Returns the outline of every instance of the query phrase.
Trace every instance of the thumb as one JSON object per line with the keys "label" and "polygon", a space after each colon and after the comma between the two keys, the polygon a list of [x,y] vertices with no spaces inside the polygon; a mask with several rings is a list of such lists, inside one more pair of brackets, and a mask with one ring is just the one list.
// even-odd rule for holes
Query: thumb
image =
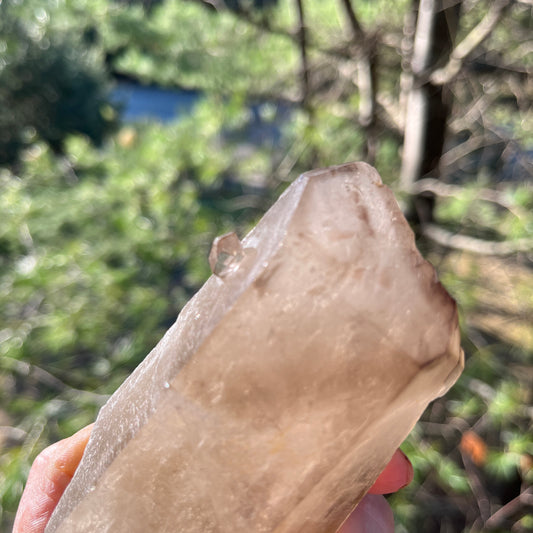
{"label": "thumb", "polygon": [[81,459],[93,425],[89,425],[74,435],[50,446],[41,452],[35,460],[30,471],[24,492],[19,505],[12,533],[43,533],[50,517],[64,491],[70,482]]}

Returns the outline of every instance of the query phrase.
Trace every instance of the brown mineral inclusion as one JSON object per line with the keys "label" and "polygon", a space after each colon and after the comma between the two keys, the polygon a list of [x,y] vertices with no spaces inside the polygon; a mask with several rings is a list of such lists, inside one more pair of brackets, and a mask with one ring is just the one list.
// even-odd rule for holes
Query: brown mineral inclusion
{"label": "brown mineral inclusion", "polygon": [[216,532],[334,533],[371,485],[430,401],[445,392],[457,378],[463,365],[455,303],[437,280],[435,271],[416,250],[413,235],[392,194],[373,168],[361,162],[308,172],[295,181],[241,243],[232,233],[219,238],[210,259],[215,273],[188,304],[160,342],[101,410],[83,460],[46,529],[46,533],[151,532],[209,533]]}

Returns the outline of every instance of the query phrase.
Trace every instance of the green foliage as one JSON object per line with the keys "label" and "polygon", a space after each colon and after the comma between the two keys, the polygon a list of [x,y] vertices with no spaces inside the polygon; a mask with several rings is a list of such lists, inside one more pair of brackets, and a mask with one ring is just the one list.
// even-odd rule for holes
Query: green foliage
{"label": "green foliage", "polygon": [[441,200],[437,203],[435,214],[441,222],[456,230],[460,227],[461,231],[488,237],[498,241],[528,238],[533,234],[533,216],[531,208],[533,204],[533,189],[527,184],[511,187],[499,193],[492,191],[489,197],[486,188],[487,180],[481,179],[461,189],[457,195]]}
{"label": "green foliage", "polygon": [[[205,103],[190,119],[170,128],[147,124],[140,130],[124,129],[103,152],[94,151],[81,137],[71,138],[67,146],[75,167],[64,168],[43,145],[36,146],[33,158],[26,162],[23,181],[5,171],[2,177],[2,210],[5,214],[1,244],[6,251],[2,260],[2,298],[19,301],[26,310],[22,318],[18,307],[7,307],[4,323],[12,325],[10,357],[55,366],[60,359],[70,384],[97,386],[103,374],[108,375],[132,358],[135,366],[147,346],[153,345],[176,312],[207,275],[204,258],[210,239],[232,220],[219,210],[218,197],[228,185],[223,176],[230,171],[229,148],[216,150],[213,146],[220,119],[215,106]],[[191,268],[191,262],[204,265],[200,271]],[[125,331],[135,331],[134,340],[125,335]]]}
{"label": "green foliage", "polygon": [[112,129],[115,119],[115,112],[108,101],[108,81],[98,54],[87,50],[83,42],[69,31],[53,32],[48,31],[48,20],[53,13],[44,10],[45,6],[25,11],[10,0],[0,4],[0,48],[3,52],[0,62],[0,113],[0,164],[12,164],[18,161],[21,150],[38,139],[44,140],[57,152],[62,152],[64,139],[70,133],[80,133],[86,135],[96,144],[101,144],[106,134]]}
{"label": "green foliage", "polygon": [[[240,25],[238,20],[229,12],[219,14],[209,11],[195,3],[169,3],[154,11],[146,23],[140,14],[128,18],[117,18],[113,27],[107,29],[103,36],[104,41],[109,38],[108,30],[114,40],[114,48],[124,50],[115,57],[114,68],[119,72],[131,75],[146,81],[155,81],[162,85],[175,85],[205,89],[229,94],[245,91],[250,94],[267,90],[280,80],[287,80],[297,70],[297,54],[286,37],[265,35],[258,27]],[[197,30],[197,20],[202,20],[202,31]],[[177,33],[174,28],[181,28]]]}
{"label": "green foliage", "polygon": [[[17,420],[17,426],[29,435],[37,422],[42,426],[32,446],[25,444],[25,453],[10,451],[4,460],[11,465],[4,473],[3,505],[12,511],[22,486],[21,479],[42,443],[57,440],[93,419],[98,408],[157,342],[182,307],[208,275],[207,254],[213,237],[238,225],[242,234],[263,208],[268,192],[231,181],[233,170],[232,144],[221,146],[217,136],[228,113],[218,102],[204,101],[190,118],[172,126],[147,124],[124,127],[102,151],[94,149],[83,136],[69,137],[66,147],[72,166],[56,158],[43,143],[34,146],[23,167],[24,180],[4,169],[0,176],[0,211],[4,214],[0,232],[0,297],[1,349],[0,382],[9,416]],[[233,202],[236,193],[246,197],[247,203]]]}

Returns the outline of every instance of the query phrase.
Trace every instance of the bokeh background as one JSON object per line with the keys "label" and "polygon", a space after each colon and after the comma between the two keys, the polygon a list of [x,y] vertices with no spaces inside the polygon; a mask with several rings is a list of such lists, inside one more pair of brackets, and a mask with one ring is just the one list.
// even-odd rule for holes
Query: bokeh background
{"label": "bokeh background", "polygon": [[466,370],[451,392],[431,405],[403,447],[416,467],[414,484],[391,497],[399,532],[533,531],[533,438],[532,434],[533,348],[533,3],[529,0],[254,0],[2,0],[0,4],[0,531],[9,531],[31,462],[41,449],[92,421],[101,405],[157,342],[184,304],[209,275],[207,256],[212,238],[234,228],[242,236],[292,180],[305,170],[360,159],[373,163],[396,194],[415,231],[418,244],[460,306]]}

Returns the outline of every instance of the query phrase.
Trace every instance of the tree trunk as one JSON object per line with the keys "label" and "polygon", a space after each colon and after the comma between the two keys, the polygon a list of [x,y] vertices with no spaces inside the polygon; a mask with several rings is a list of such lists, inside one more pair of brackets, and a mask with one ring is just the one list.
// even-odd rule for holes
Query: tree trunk
{"label": "tree trunk", "polygon": [[[461,2],[447,2],[443,0],[418,0],[418,12],[411,65],[411,85],[408,93],[401,174],[400,178],[402,187],[405,191],[411,191],[415,181],[430,174],[434,177],[438,177],[439,162],[443,149],[447,123],[450,112],[452,93],[446,86],[433,84],[430,80],[431,72],[447,63],[453,49],[460,13]],[[414,198],[408,214],[417,222],[422,224],[431,222],[434,202],[434,197],[426,195],[419,195]]]}

